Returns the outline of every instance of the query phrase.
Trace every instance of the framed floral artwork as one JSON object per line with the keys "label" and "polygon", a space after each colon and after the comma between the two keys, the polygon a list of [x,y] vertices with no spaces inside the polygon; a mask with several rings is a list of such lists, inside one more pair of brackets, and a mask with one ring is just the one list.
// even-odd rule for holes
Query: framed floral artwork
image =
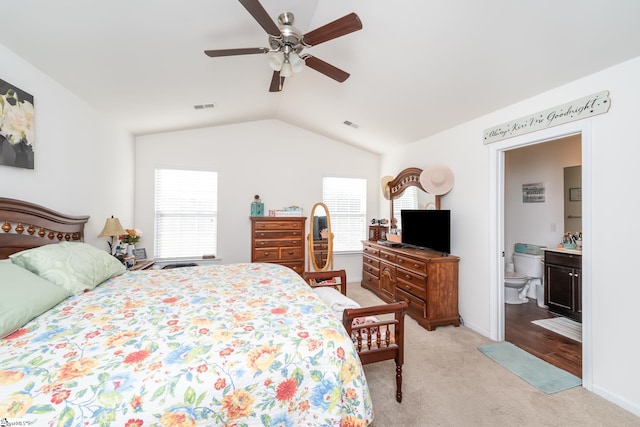
{"label": "framed floral artwork", "polygon": [[34,132],[35,128],[34,117],[34,97],[28,93],[0,79],[0,165],[5,165],[29,169],[34,169]]}

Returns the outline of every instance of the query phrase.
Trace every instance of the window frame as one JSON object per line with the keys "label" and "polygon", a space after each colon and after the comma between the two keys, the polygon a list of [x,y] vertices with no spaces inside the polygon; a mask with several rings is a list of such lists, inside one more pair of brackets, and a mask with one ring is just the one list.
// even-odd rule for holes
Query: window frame
{"label": "window frame", "polygon": [[[219,172],[213,170],[171,167],[155,167],[154,173],[154,254],[157,261],[172,260],[183,260],[202,259],[206,255],[217,255],[219,234],[218,233],[218,223],[219,211],[218,207],[219,189]],[[163,190],[158,188],[159,179],[180,179],[181,184],[177,184],[177,188],[169,188],[164,190],[171,191],[177,194],[173,202],[180,210],[173,212],[168,211],[172,206],[158,206],[163,203],[162,196],[157,193]],[[161,236],[165,231],[160,230],[163,222],[168,229],[174,228],[176,224],[171,225],[172,217],[181,226],[188,227],[186,239],[176,234],[167,236],[163,241]],[[188,203],[180,197],[186,195],[185,188],[193,190],[192,196],[211,194],[214,199],[201,203]],[[202,253],[184,253],[167,252],[163,245],[178,245],[183,252],[185,248],[198,247],[197,251]],[[186,177],[158,177],[162,172],[192,174],[197,177],[191,179],[186,185],[183,181]],[[198,220],[191,222],[179,219],[195,215],[205,221],[201,224]],[[207,183],[207,178],[212,179],[212,184],[205,190],[197,188],[197,184]],[[210,239],[210,244],[197,244],[203,239]],[[206,223],[207,218],[214,223],[211,230]],[[194,206],[195,210],[181,209],[190,205]],[[209,211],[200,209],[202,205],[209,207]],[[159,208],[164,209],[165,213],[158,213]],[[190,242],[183,244],[183,240]]]}
{"label": "window frame", "polygon": [[[367,211],[367,192],[368,184],[366,179],[362,178],[331,176],[325,176],[322,179],[323,204],[327,205],[331,219],[331,230],[334,235],[334,253],[348,253],[361,252],[362,248],[362,241],[367,239],[368,230]],[[331,194],[327,194],[327,190],[334,191],[337,189],[344,191],[351,187],[359,187],[359,193],[345,204],[339,204],[339,193]],[[345,220],[352,223],[346,225],[348,237],[346,243],[343,247],[341,236],[345,234],[342,230]],[[343,210],[341,206],[350,207],[357,207],[360,209],[348,210]],[[341,183],[332,187],[329,183],[332,181],[337,181]]]}

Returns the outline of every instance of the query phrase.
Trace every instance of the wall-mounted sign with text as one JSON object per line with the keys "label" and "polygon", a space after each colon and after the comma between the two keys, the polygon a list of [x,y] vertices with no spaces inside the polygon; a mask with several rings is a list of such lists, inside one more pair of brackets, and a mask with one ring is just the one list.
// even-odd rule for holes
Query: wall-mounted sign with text
{"label": "wall-mounted sign with text", "polygon": [[596,94],[576,100],[572,102],[543,111],[485,130],[483,141],[486,144],[559,125],[566,123],[583,119],[608,112],[610,106],[609,91],[603,91]]}

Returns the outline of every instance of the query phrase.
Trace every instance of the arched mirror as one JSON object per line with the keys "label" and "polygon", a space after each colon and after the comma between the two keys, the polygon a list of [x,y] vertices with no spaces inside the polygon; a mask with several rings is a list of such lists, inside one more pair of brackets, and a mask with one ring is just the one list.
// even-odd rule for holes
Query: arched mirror
{"label": "arched mirror", "polygon": [[[399,226],[398,222],[400,214],[400,210],[406,208],[413,209],[440,210],[441,197],[452,189],[454,181],[453,173],[448,167],[442,166],[433,166],[423,171],[422,169],[413,167],[403,170],[394,178],[390,176],[383,177],[381,183],[384,197],[390,201],[391,234],[395,234]],[[412,188],[414,191],[407,201],[401,200],[404,195],[409,195]],[[404,202],[411,202],[409,205]]]}
{"label": "arched mirror", "polygon": [[398,200],[404,195],[407,190],[412,187],[417,189],[415,194],[417,206],[414,208],[423,209],[435,208],[439,209],[439,197],[429,194],[420,182],[420,178],[422,173],[422,169],[413,167],[402,171],[394,178],[390,176],[383,178],[382,187],[384,197],[390,201],[390,214],[391,232],[394,233],[398,225],[399,213],[395,207],[402,208],[402,204],[398,204]]}
{"label": "arched mirror", "polygon": [[324,203],[316,203],[313,207],[311,212],[310,231],[308,237],[308,256],[307,269],[309,272],[311,263],[315,271],[325,271],[333,269],[333,234],[331,231],[331,224],[329,211],[327,207]]}

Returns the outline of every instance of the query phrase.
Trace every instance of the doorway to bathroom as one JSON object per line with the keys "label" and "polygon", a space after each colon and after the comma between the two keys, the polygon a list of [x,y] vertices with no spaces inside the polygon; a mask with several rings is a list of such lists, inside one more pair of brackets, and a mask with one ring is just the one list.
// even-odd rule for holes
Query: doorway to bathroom
{"label": "doorway to bathroom", "polygon": [[[582,378],[584,388],[591,389],[590,343],[589,339],[591,290],[590,265],[584,258],[590,259],[589,241],[583,248],[583,263],[586,267],[582,273],[583,289],[582,302],[583,322],[582,344],[535,325],[532,321],[556,316],[539,307],[535,286],[528,292],[529,304],[505,304],[504,285],[505,270],[511,268],[515,243],[524,243],[554,247],[561,241],[565,230],[563,199],[564,195],[563,176],[565,166],[581,166],[583,182],[581,192],[584,217],[582,230],[566,230],[574,232],[581,231],[588,235],[590,228],[590,188],[591,144],[590,123],[585,121],[526,135],[496,144],[491,149],[491,182],[495,189],[491,196],[490,205],[493,209],[492,216],[495,220],[490,229],[495,235],[492,276],[494,304],[492,338],[499,341],[506,340],[543,359]],[[525,204],[525,190],[532,188],[544,194],[544,199]]]}
{"label": "doorway to bathroom", "polygon": [[[540,277],[528,282],[516,281],[517,286],[523,285],[519,293],[523,298],[505,298],[505,340],[552,364],[577,376],[582,377],[582,343],[531,322],[556,317],[545,308],[542,264],[543,253],[536,249],[536,255],[531,254],[532,248],[543,247],[554,247],[562,241],[565,232],[576,236],[581,230],[581,208],[578,200],[565,203],[569,193],[564,187],[581,188],[580,177],[567,183],[568,171],[573,172],[581,167],[581,135],[578,134],[504,151],[504,213],[505,268],[507,272],[513,272],[515,267],[517,273]],[[532,271],[520,271],[516,256],[520,259],[527,257]],[[523,251],[523,243],[530,254],[520,255],[514,248]],[[530,188],[535,190],[535,197],[529,197]],[[516,293],[518,289],[509,289],[509,292]],[[575,173],[571,173],[569,177],[574,178]]]}

